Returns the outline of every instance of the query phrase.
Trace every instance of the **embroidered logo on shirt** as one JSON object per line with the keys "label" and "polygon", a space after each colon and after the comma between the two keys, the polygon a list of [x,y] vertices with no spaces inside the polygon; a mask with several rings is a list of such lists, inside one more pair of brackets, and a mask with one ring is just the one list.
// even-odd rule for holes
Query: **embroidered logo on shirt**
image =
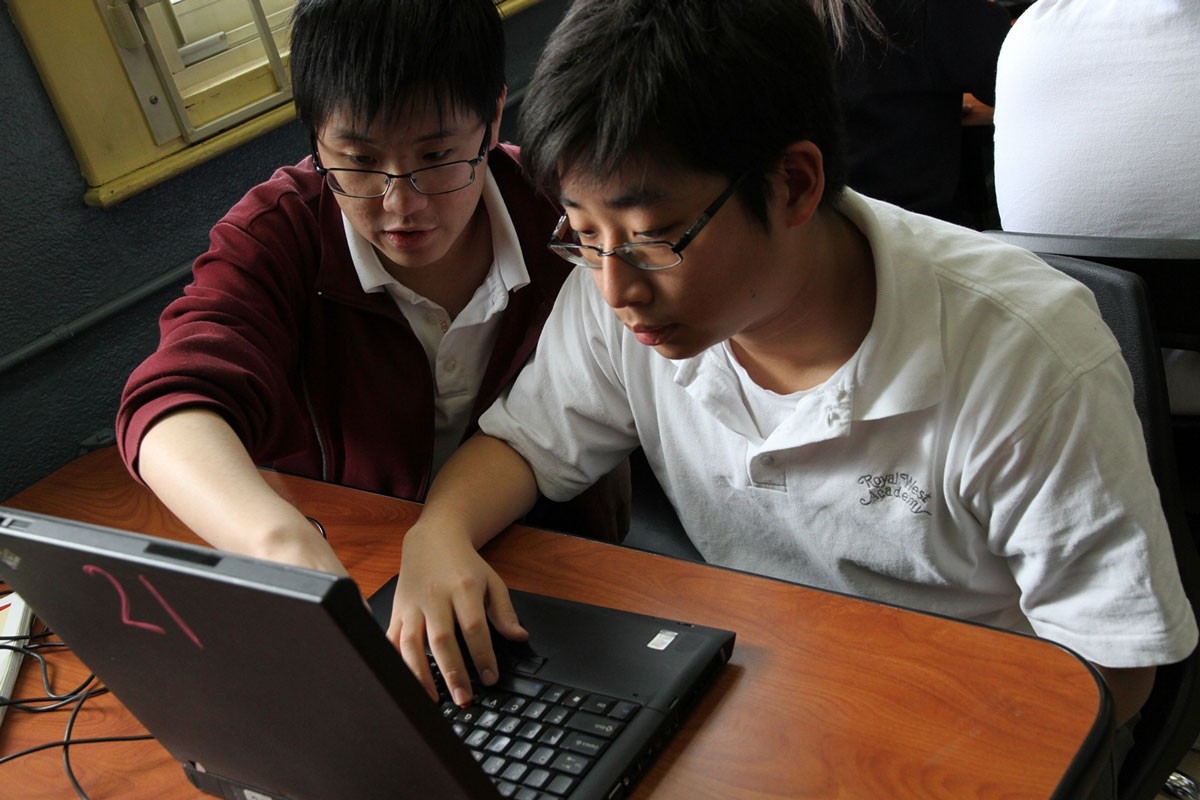
{"label": "embroidered logo on shirt", "polygon": [[894,472],[881,475],[866,474],[859,477],[858,483],[867,487],[867,495],[858,501],[864,506],[886,498],[894,498],[907,505],[910,513],[932,515],[927,506],[931,493],[922,489],[908,473]]}

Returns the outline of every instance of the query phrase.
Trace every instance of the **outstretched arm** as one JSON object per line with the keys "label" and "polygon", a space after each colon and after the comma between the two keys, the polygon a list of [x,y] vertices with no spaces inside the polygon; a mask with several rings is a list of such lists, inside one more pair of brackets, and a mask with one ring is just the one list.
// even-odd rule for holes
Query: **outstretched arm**
{"label": "outstretched arm", "polygon": [[198,408],[186,408],[162,418],[145,433],[140,446],[137,467],[141,478],[182,522],[215,547],[247,555],[345,575],[346,571],[318,530],[298,510],[278,495],[265,481],[237,435],[218,413]]}
{"label": "outstretched arm", "polygon": [[433,698],[436,694],[425,649],[427,641],[455,702],[464,706],[471,697],[470,678],[456,638],[456,627],[462,633],[469,655],[484,683],[491,684],[499,675],[487,620],[506,638],[522,640],[529,636],[519,623],[503,581],[476,551],[535,505],[538,490],[534,474],[523,458],[504,441],[478,433],[464,444],[443,467],[432,486],[421,515],[406,536],[388,637],[399,649],[405,661]]}

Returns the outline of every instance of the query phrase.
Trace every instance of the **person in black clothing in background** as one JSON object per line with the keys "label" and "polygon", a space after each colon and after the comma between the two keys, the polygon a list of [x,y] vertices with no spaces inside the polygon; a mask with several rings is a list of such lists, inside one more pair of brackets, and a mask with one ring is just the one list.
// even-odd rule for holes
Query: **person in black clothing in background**
{"label": "person in black clothing in background", "polygon": [[837,54],[837,79],[843,107],[849,163],[849,186],[865,194],[915,211],[976,228],[991,227],[993,201],[983,178],[988,169],[987,149],[973,143],[969,170],[964,170],[963,94],[970,93],[987,105],[994,104],[996,64],[1001,45],[1011,25],[1011,14],[1005,7],[989,0],[808,0],[829,31]]}

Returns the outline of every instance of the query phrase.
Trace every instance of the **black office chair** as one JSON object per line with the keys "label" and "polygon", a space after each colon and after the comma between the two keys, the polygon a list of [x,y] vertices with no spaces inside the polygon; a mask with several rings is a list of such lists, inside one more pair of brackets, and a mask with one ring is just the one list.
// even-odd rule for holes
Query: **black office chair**
{"label": "black office chair", "polygon": [[[1002,231],[986,231],[993,238],[1023,247],[1036,253],[1069,256],[1110,265],[1135,273],[1144,281],[1160,345],[1167,348],[1200,351],[1200,239],[1178,239],[1078,236]],[[1176,414],[1172,421],[1175,455],[1177,460],[1184,505],[1194,535],[1200,535],[1200,416]]]}
{"label": "black office chair", "polygon": [[649,466],[643,451],[639,448],[629,455],[632,495],[630,530],[623,542],[626,546],[692,561],[700,562],[704,560],[685,532],[674,509]]}
{"label": "black office chair", "polygon": [[[1152,469],[1166,515],[1183,584],[1196,615],[1200,619],[1200,557],[1188,525],[1179,488],[1169,407],[1158,338],[1143,281],[1135,274],[1108,265],[1051,254],[1039,254],[1046,262],[1092,289],[1104,319],[1117,338],[1134,379],[1135,405],[1141,418]],[[1122,767],[1118,782],[1118,800],[1151,800],[1170,784],[1172,793],[1191,779],[1174,771],[1200,735],[1200,650],[1182,661],[1158,669],[1155,684],[1134,733],[1135,742]]]}

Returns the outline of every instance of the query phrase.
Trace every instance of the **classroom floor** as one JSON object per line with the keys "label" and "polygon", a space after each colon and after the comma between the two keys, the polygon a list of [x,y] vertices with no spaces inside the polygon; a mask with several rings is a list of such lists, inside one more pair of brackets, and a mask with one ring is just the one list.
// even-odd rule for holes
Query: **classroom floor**
{"label": "classroom floor", "polygon": [[[1180,771],[1197,780],[1200,780],[1200,750],[1194,749],[1184,757],[1180,767]],[[1158,798],[1161,800],[1173,800],[1170,796],[1164,793],[1159,793]]]}

